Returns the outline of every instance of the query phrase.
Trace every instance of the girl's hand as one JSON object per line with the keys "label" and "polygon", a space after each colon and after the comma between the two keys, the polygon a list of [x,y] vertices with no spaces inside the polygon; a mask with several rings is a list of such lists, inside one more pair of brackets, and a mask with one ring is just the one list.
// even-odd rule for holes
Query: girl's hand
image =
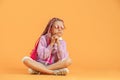
{"label": "girl's hand", "polygon": [[60,46],[59,36],[56,41],[57,45]]}
{"label": "girl's hand", "polygon": [[53,46],[56,42],[58,37],[56,33],[55,36],[54,34],[51,38],[51,45]]}

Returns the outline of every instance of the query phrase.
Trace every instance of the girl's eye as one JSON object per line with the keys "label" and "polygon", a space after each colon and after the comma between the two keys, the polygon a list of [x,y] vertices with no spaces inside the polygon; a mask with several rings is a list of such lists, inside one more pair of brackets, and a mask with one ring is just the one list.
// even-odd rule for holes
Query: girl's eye
{"label": "girl's eye", "polygon": [[55,28],[57,29],[58,27],[56,24]]}
{"label": "girl's eye", "polygon": [[61,26],[62,29],[64,29],[64,26]]}

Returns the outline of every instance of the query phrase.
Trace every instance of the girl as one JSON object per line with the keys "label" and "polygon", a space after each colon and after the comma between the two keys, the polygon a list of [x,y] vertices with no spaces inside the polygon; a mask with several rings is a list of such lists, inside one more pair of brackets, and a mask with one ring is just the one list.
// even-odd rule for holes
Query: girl
{"label": "girl", "polygon": [[68,53],[66,49],[66,44],[64,40],[62,38],[64,28],[65,28],[63,20],[62,20],[58,18],[52,18],[48,23],[48,24],[45,29],[44,31],[36,43],[34,50],[31,52],[31,56],[29,57],[24,57],[22,60],[25,65],[29,67],[29,72],[32,73],[38,73],[36,74],[41,73],[50,74],[61,75],[65,75],[70,72],[69,71],[67,67],[71,64],[71,59],[69,57]]}

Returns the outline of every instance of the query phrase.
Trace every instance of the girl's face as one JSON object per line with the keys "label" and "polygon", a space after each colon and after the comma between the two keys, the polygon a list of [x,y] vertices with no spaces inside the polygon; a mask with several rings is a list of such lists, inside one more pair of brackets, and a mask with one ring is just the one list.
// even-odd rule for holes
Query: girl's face
{"label": "girl's face", "polygon": [[61,21],[56,21],[53,25],[51,29],[51,31],[52,35],[57,34],[60,38],[62,36],[64,28],[63,22]]}

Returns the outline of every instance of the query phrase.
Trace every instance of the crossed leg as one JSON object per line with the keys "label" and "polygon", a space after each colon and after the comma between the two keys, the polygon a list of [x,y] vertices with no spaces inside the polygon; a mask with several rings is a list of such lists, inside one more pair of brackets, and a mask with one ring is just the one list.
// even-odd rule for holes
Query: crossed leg
{"label": "crossed leg", "polygon": [[43,73],[50,74],[54,74],[54,71],[52,70],[47,69],[43,64],[31,59],[30,57],[24,57],[23,59],[23,63],[28,67],[32,69]]}
{"label": "crossed leg", "polygon": [[61,69],[62,68],[66,68],[70,65],[71,65],[72,62],[70,58],[67,58],[63,60],[60,60],[57,62],[53,64],[47,66],[46,65],[47,69],[52,70]]}
{"label": "crossed leg", "polygon": [[23,63],[30,68],[37,71],[48,74],[54,74],[54,70],[55,70],[68,67],[71,63],[71,59],[69,58],[62,60],[59,61],[53,64],[47,66],[43,65],[43,64],[31,59],[30,57],[24,57],[23,59]]}

